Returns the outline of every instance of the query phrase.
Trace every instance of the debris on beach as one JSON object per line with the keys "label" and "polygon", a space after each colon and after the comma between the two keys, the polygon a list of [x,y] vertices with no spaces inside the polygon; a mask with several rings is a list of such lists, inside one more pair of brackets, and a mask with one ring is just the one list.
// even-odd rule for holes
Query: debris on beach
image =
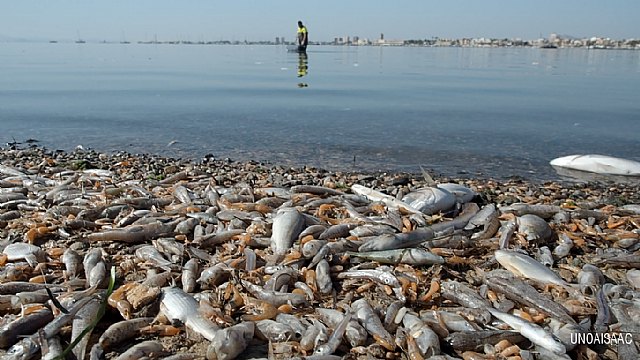
{"label": "debris on beach", "polygon": [[[109,155],[81,149],[68,153],[33,148],[0,150],[0,357],[7,359],[62,358],[66,348],[78,358],[101,359],[157,358],[174,359],[559,359],[638,359],[640,346],[640,185],[606,183],[530,183],[520,180],[450,179],[403,173],[329,172],[310,167],[290,168],[253,162],[237,162],[208,158],[198,162],[120,152]],[[617,341],[596,341],[605,335]]]}

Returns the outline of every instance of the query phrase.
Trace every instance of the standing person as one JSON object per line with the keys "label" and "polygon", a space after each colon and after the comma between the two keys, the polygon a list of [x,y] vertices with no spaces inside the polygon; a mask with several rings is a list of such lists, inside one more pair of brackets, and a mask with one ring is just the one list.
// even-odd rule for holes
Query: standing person
{"label": "standing person", "polygon": [[302,21],[298,21],[298,28],[297,32],[298,42],[298,50],[301,51],[306,51],[306,50],[308,43],[308,32],[307,28],[303,25]]}

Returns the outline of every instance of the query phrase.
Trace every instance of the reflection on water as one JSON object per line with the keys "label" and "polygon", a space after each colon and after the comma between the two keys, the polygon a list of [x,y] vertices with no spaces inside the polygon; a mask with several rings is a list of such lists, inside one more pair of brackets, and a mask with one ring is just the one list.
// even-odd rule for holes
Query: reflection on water
{"label": "reflection on water", "polygon": [[[299,52],[298,55],[298,70],[297,74],[298,78],[302,78],[308,74],[308,56],[306,52]],[[301,81],[298,83],[298,87],[308,87],[308,83]]]}

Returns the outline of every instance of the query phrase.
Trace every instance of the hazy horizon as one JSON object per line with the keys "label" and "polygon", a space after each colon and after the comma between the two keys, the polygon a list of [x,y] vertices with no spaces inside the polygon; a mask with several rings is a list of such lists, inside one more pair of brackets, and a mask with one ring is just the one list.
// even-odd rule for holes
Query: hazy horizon
{"label": "hazy horizon", "polygon": [[640,38],[636,17],[640,9],[640,2],[632,0],[616,0],[604,2],[597,0],[565,0],[560,2],[547,0],[533,2],[515,1],[506,2],[497,0],[472,1],[454,0],[445,3],[415,0],[380,4],[362,0],[344,2],[329,0],[318,3],[301,3],[290,1],[267,2],[255,0],[242,0],[231,3],[196,0],[188,2],[178,2],[167,0],[140,0],[133,2],[121,0],[105,3],[96,1],[64,0],[49,2],[24,0],[0,4],[0,40],[56,40],[127,41],[172,40],[213,41],[221,40],[244,41],[274,40],[278,36],[293,41],[297,20],[303,20],[308,27],[311,41],[330,41],[334,38],[346,36],[376,39],[384,32],[386,39],[421,39],[434,37],[451,38],[477,37],[534,39],[554,33],[582,38],[596,36],[619,39]]}

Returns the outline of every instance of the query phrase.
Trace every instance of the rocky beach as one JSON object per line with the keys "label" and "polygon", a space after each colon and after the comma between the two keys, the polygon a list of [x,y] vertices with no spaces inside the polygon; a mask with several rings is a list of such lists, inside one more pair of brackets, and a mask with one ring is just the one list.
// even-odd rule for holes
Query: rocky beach
{"label": "rocky beach", "polygon": [[155,358],[178,359],[291,359],[638,359],[640,339],[640,190],[639,184],[603,182],[577,183],[442,177],[425,173],[352,172],[205,157],[196,161],[120,152],[107,154],[91,150],[51,151],[38,147],[0,148],[0,357],[8,359],[60,358],[119,359]]}

